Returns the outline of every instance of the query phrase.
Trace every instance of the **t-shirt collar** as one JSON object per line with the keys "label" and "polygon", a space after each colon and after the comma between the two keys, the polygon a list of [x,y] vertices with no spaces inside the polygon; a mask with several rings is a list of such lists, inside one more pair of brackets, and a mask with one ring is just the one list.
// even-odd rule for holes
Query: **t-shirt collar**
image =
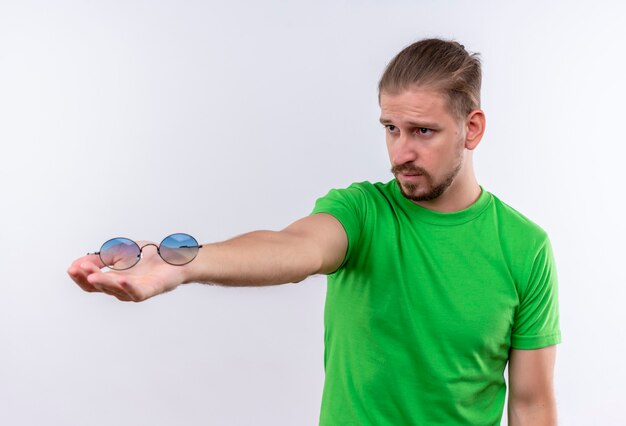
{"label": "t-shirt collar", "polygon": [[426,223],[441,225],[456,225],[471,221],[480,215],[489,205],[492,201],[492,195],[481,186],[481,193],[478,199],[470,206],[462,210],[454,212],[439,212],[425,208],[404,197],[399,189],[397,181],[395,179],[391,181],[393,194],[397,201],[405,212],[411,217]]}

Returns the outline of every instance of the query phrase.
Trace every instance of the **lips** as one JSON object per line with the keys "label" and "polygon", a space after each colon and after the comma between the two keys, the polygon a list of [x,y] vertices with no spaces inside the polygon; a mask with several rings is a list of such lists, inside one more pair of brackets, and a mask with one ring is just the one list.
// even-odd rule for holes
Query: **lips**
{"label": "lips", "polygon": [[424,175],[419,174],[403,173],[400,174],[400,175],[403,179],[410,180],[414,180],[418,179]]}
{"label": "lips", "polygon": [[401,165],[397,165],[392,167],[391,171],[395,177],[399,179],[412,181],[415,180],[419,180],[424,177],[429,175],[419,167],[415,166],[411,164],[403,164]]}

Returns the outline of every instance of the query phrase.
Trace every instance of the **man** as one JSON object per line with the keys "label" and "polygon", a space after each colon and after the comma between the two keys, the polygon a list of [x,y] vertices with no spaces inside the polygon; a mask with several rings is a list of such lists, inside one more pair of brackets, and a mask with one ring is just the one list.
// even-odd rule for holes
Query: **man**
{"label": "man", "polygon": [[126,301],[140,301],[192,281],[228,285],[267,285],[301,281],[312,274],[329,274],[325,318],[325,362],[326,376],[320,420],[321,425],[500,425],[505,396],[504,368],[509,363],[509,425],[556,425],[556,412],[552,381],[556,344],[560,342],[556,270],[549,240],[544,230],[479,186],[473,171],[472,155],[485,131],[485,116],[480,107],[481,63],[458,43],[428,38],[406,48],[390,62],[379,84],[379,103],[394,180],[387,183],[356,183],[346,189],[332,190],[317,202],[312,214],[278,232],[255,231],[222,243],[205,245],[193,262],[183,266],[167,265],[152,250],[132,270],[100,272],[104,266],[97,256],[90,255],[76,260],[67,272],[85,291],[101,291]]}

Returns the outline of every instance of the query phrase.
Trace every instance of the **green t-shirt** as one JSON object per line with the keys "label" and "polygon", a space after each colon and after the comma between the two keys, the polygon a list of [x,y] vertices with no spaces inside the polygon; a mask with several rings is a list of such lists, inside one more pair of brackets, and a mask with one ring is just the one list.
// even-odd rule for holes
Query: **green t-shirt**
{"label": "green t-shirt", "polygon": [[348,235],[348,250],[340,269],[329,275],[325,311],[325,381],[319,425],[397,426],[406,425],[499,425],[504,405],[506,386],[503,374],[511,348],[535,349],[560,343],[556,268],[548,236],[544,230],[482,188],[480,198],[465,210],[448,213],[436,212],[419,206],[403,197],[394,179],[387,183],[356,183],[345,189],[333,190],[318,200],[312,213],[329,213],[340,221]]}

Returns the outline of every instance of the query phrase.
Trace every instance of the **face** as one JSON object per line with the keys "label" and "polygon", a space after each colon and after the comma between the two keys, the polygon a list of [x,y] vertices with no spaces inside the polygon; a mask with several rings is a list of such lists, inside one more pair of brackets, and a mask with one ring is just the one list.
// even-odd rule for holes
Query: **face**
{"label": "face", "polygon": [[386,141],[393,172],[403,196],[414,201],[429,201],[440,197],[453,183],[463,165],[465,142],[465,133],[463,123],[448,111],[445,97],[433,90],[415,88],[396,94],[381,93],[380,99],[381,115],[380,121],[386,127]]}

